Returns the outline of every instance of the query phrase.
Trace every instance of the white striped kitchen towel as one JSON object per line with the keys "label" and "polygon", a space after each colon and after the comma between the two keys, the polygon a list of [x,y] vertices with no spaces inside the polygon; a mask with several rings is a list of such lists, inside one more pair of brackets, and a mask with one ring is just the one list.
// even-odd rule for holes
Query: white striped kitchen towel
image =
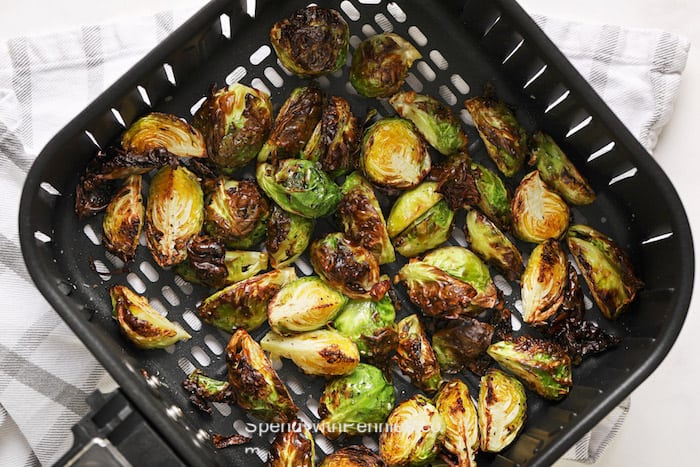
{"label": "white striped kitchen towel", "polygon": [[[19,37],[0,44],[0,238],[0,307],[3,311],[3,329],[0,335],[0,465],[51,465],[71,444],[70,428],[87,411],[86,396],[98,386],[108,386],[110,381],[101,367],[36,291],[24,266],[18,244],[17,214],[22,185],[33,159],[50,137],[142,56],[191,14],[193,10],[164,12],[150,17],[124,19],[114,23],[88,26],[63,33],[31,37]],[[653,150],[660,132],[670,116],[689,48],[687,40],[666,32],[579,24],[538,16],[538,22],[627,125],[649,151]],[[629,407],[627,400],[565,456],[584,462],[594,462],[620,426]]]}

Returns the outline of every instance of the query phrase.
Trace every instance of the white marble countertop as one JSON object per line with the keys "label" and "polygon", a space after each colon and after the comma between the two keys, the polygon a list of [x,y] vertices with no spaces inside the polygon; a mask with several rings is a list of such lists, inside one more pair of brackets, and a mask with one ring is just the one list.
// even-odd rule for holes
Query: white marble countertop
{"label": "white marble countertop", "polygon": [[[693,300],[685,325],[673,349],[658,368],[632,395],[632,406],[626,422],[597,465],[602,467],[623,466],[698,465],[694,442],[700,428],[700,399],[697,394],[700,381],[696,356],[700,317],[697,312],[697,300]],[[0,0],[0,38],[65,29],[81,25],[107,21],[113,18],[150,13],[162,10],[203,4],[203,0],[103,0],[99,2],[84,0],[49,2],[45,0]],[[527,11],[582,21],[664,29],[687,37],[696,48],[700,42],[700,3],[695,0],[590,0],[583,2],[552,0],[519,0]],[[654,156],[668,175],[682,198],[694,231],[700,231],[700,205],[693,202],[700,193],[700,185],[697,178],[700,173],[700,158],[694,152],[694,139],[700,105],[700,59],[696,50],[691,49],[678,100],[671,120],[659,140]],[[572,462],[558,461],[557,467],[579,465]]]}

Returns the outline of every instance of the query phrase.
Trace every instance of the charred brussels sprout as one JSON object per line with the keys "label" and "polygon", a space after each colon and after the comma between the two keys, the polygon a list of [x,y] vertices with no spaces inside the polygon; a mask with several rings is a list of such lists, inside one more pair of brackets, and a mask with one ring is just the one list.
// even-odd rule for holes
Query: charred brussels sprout
{"label": "charred brussels sprout", "polygon": [[245,180],[241,181],[219,178],[216,182],[208,195],[205,210],[205,229],[210,235],[224,243],[228,248],[240,248],[245,249],[254,247],[262,241],[265,236],[269,211],[269,205],[254,182]]}
{"label": "charred brussels sprout", "polygon": [[212,92],[202,104],[194,116],[193,125],[201,131],[206,142],[209,159],[213,161],[219,169],[226,173],[230,173],[245,165],[256,157],[269,133],[272,125],[272,106],[268,95],[261,91],[238,83]]}
{"label": "charred brussels sprout", "polygon": [[522,315],[525,322],[532,324],[541,324],[557,312],[564,298],[564,292],[567,281],[567,262],[565,254],[558,241],[551,239],[540,244],[532,251],[526,268],[521,280]]}
{"label": "charred brussels sprout", "polygon": [[125,262],[130,262],[134,260],[136,250],[139,243],[139,239],[144,221],[145,213],[141,191],[141,175],[132,175],[125,182],[123,186],[108,205],[103,220],[103,244],[107,250],[117,256]]}
{"label": "charred brussels sprout", "polygon": [[394,388],[386,379],[381,370],[375,367],[361,363],[351,374],[336,379],[327,384],[320,399],[319,414],[321,418],[319,429],[325,436],[334,439],[344,432],[350,435],[362,434],[371,431],[380,431],[372,428],[384,422],[394,406]]}
{"label": "charred brussels sprout", "polygon": [[394,93],[389,102],[400,116],[411,121],[428,143],[442,154],[447,156],[457,153],[467,145],[467,138],[462,129],[459,118],[455,115],[449,107],[432,97],[415,93],[414,91]]}
{"label": "charred brussels sprout", "polygon": [[568,202],[575,205],[586,205],[592,203],[595,199],[595,193],[588,183],[556,143],[551,136],[541,132],[536,132],[533,136],[534,147],[531,156],[530,165],[536,165],[542,179]]}
{"label": "charred brussels sprout", "polygon": [[337,450],[325,458],[319,467],[385,467],[386,465],[383,460],[367,447],[360,445],[353,445]]}
{"label": "charred brussels sprout", "polygon": [[496,267],[510,280],[517,280],[524,270],[522,254],[506,235],[486,216],[477,210],[471,210],[467,213],[464,231],[469,243],[469,248],[486,262]]}
{"label": "charred brussels sprout", "polygon": [[346,238],[363,246],[373,254],[380,265],[395,262],[394,248],[390,241],[384,217],[378,201],[370,184],[359,174],[355,172],[347,177],[342,187],[343,198],[338,208],[339,216]]}
{"label": "charred brussels sprout", "polygon": [[395,93],[399,90],[407,76],[408,70],[414,61],[421,58],[420,52],[409,42],[397,34],[387,33],[373,36],[360,43],[353,55],[350,73],[350,82],[358,93],[366,97],[388,97]]}
{"label": "charred brussels sprout", "polygon": [[185,120],[170,114],[156,113],[151,113],[134,122],[122,136],[121,143],[122,148],[127,152],[142,154],[161,149],[176,156],[187,157],[206,157],[206,151],[205,142],[201,134]]}
{"label": "charred brussels sprout", "polygon": [[363,135],[361,148],[360,163],[363,172],[370,182],[383,188],[405,190],[416,186],[427,176],[431,168],[431,159],[426,145],[409,120],[398,118],[383,118],[368,128]]}
{"label": "charred brussels sprout", "polygon": [[455,210],[468,206],[477,205],[481,198],[471,166],[471,161],[469,155],[465,152],[453,155],[433,167],[428,177],[429,181],[437,182],[437,186],[436,191],[443,195],[450,209]]}
{"label": "charred brussels sprout", "polygon": [[478,405],[478,422],[480,434],[480,445],[482,450],[488,452],[499,452],[512,443],[524,425],[526,414],[526,397],[523,385],[515,378],[499,370],[492,368],[481,378]]}
{"label": "charred brussels sprout", "polygon": [[350,300],[335,319],[333,325],[336,330],[353,341],[357,345],[361,356],[382,362],[396,347],[398,342],[395,326],[395,309],[389,297],[385,297],[378,301],[364,300]]}
{"label": "charred brussels sprout", "polygon": [[378,262],[370,251],[359,245],[352,243],[340,233],[331,233],[312,243],[310,255],[312,264],[315,271],[324,281],[351,298],[380,300],[386,293],[390,285],[389,280],[381,280]]}
{"label": "charred brussels sprout", "polygon": [[315,77],[335,71],[345,64],[348,50],[349,36],[349,27],[339,12],[333,9],[326,9],[311,5],[296,11],[289,17],[275,23],[270,31],[270,41],[282,65],[293,73],[301,77]]}
{"label": "charred brussels sprout", "polygon": [[431,462],[436,456],[445,437],[446,428],[445,421],[431,401],[423,395],[418,394],[398,405],[391,413],[386,424],[388,428],[381,433],[379,440],[379,451],[382,458],[389,466],[422,466]]}
{"label": "charred brussels sprout", "polygon": [[493,222],[502,230],[509,231],[511,226],[511,201],[509,193],[500,177],[495,173],[485,167],[472,162],[471,168],[480,197],[477,207]]}
{"label": "charred brussels sprout", "polygon": [[125,336],[138,347],[143,349],[164,348],[182,340],[188,340],[191,336],[178,324],[169,321],[151,307],[147,299],[135,293],[125,286],[117,285],[110,288],[110,293],[113,310],[113,317],[118,321],[120,329]]}
{"label": "charred brussels sprout", "polygon": [[297,279],[294,268],[290,267],[255,276],[229,286],[205,299],[197,308],[200,316],[204,321],[228,332],[241,328],[249,330],[254,330],[267,320],[267,305],[272,298],[284,285]]}
{"label": "charred brussels sprout", "polygon": [[263,349],[267,351],[272,355],[290,359],[305,373],[310,375],[333,376],[351,374],[359,364],[360,356],[356,345],[349,339],[334,330],[316,330],[288,337],[284,337],[272,332],[268,332],[260,343]]}
{"label": "charred brussels sprout", "polygon": [[286,430],[279,433],[275,438],[270,448],[270,455],[268,459],[267,467],[314,467],[315,449],[315,442],[309,430],[303,422],[297,420]]}
{"label": "charred brussels sprout", "polygon": [[468,365],[484,355],[491,342],[494,332],[494,326],[474,319],[469,318],[459,321],[455,324],[439,330],[434,333],[432,339],[432,345],[442,372],[449,374],[455,374],[460,372]]}
{"label": "charred brussels sprout", "polygon": [[271,267],[277,269],[288,266],[296,260],[308,247],[315,224],[314,220],[310,219],[288,212],[276,205],[273,205],[272,212],[267,225],[267,236],[265,247],[270,257],[270,263]]}
{"label": "charred brussels sprout", "polygon": [[277,169],[273,165],[266,163],[259,164],[256,173],[258,183],[264,192],[271,198],[283,209],[294,214],[310,219],[326,216],[335,210],[342,197],[339,187],[321,170],[311,161],[296,159],[286,159],[281,161]]}
{"label": "charred brussels sprout", "polygon": [[542,180],[537,169],[524,177],[514,194],[511,205],[514,234],[522,240],[535,243],[540,243],[551,238],[558,239],[564,234],[569,224],[570,216],[569,207],[559,195],[549,189]]}
{"label": "charred brussels sprout", "polygon": [[572,384],[571,363],[570,357],[556,344],[527,335],[523,335],[511,340],[501,341],[493,344],[488,348],[487,353],[505,370],[519,378],[531,389],[543,397],[552,400],[560,399],[567,395]]}
{"label": "charred brussels sprout", "polygon": [[569,230],[567,236],[567,244],[597,304],[604,316],[609,319],[617,319],[627,306],[634,298],[637,291],[643,287],[643,283],[635,276],[632,266],[625,252],[610,238],[588,226],[582,225],[574,225]]}
{"label": "charred brussels sprout", "polygon": [[299,410],[291,398],[287,389],[282,382],[259,344],[244,329],[239,329],[232,336],[226,348],[226,358],[228,370],[228,378],[238,405],[250,414],[267,422],[285,423],[296,419],[296,414]]}
{"label": "charred brussels sprout", "polygon": [[303,277],[287,284],[273,297],[268,306],[268,319],[271,329],[281,335],[289,335],[319,329],[331,321],[343,307],[348,300],[345,296],[328,286],[319,277]]}
{"label": "charred brussels sprout", "polygon": [[443,443],[444,448],[456,461],[455,465],[467,467],[476,466],[475,455],[479,447],[479,431],[477,411],[471,398],[467,385],[459,379],[454,379],[443,385],[435,399],[435,405],[444,420],[446,427],[445,437]]}
{"label": "charred brussels sprout", "polygon": [[234,403],[235,399],[228,381],[223,381],[212,378],[205,375],[199,369],[195,369],[182,383],[183,388],[190,393],[190,401],[199,409],[211,415],[212,411],[209,402],[230,403]]}
{"label": "charred brussels sprout", "polygon": [[440,369],[436,356],[418,316],[414,314],[402,319],[397,325],[399,339],[398,343],[397,354],[394,358],[399,367],[404,374],[410,377],[412,383],[420,389],[428,393],[434,393],[439,387],[442,381]]}
{"label": "charred brussels sprout", "polygon": [[150,185],[146,213],[146,231],[147,243],[154,259],[161,267],[173,266],[185,260],[187,255],[186,247],[192,238],[201,230],[203,222],[203,193],[197,178],[187,169],[183,167],[174,168],[167,166],[159,171],[153,178]]}

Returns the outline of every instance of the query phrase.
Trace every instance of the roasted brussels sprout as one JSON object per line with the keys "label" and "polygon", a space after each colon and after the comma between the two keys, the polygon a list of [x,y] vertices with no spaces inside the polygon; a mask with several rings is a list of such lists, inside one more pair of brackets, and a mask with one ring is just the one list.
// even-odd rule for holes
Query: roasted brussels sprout
{"label": "roasted brussels sprout", "polygon": [[145,349],[164,348],[182,340],[187,340],[191,337],[178,323],[174,323],[168,320],[151,307],[147,299],[135,293],[126,286],[116,285],[109,290],[113,309],[113,317],[118,321],[120,329],[125,336],[138,347]]}
{"label": "roasted brussels sprout", "polygon": [[119,186],[117,180],[104,179],[92,172],[87,168],[85,174],[81,176],[80,181],[76,187],[74,211],[80,220],[89,218],[106,209],[116,192]]}
{"label": "roasted brussels sprout", "polygon": [[540,244],[533,249],[521,279],[522,316],[524,321],[530,324],[541,324],[557,312],[563,301],[565,288],[567,281],[567,261],[563,250],[557,240],[549,239]]}
{"label": "roasted brussels sprout", "polygon": [[381,278],[378,263],[374,256],[365,248],[351,242],[340,233],[331,233],[315,241],[311,246],[310,257],[315,272],[330,285],[351,298],[358,299],[369,299],[378,300],[384,297],[390,286],[389,281]]}
{"label": "roasted brussels sprout", "polygon": [[351,374],[337,378],[327,384],[320,399],[319,414],[322,418],[318,428],[325,436],[334,439],[343,433],[351,435],[362,434],[379,430],[380,424],[384,422],[394,407],[394,387],[386,379],[381,370],[370,365],[360,363]]}
{"label": "roasted brussels sprout", "polygon": [[345,64],[348,50],[349,36],[349,28],[346,22],[338,11],[310,5],[295,12],[290,16],[274,24],[270,31],[270,41],[282,65],[291,72],[301,77],[317,77],[337,70]]}
{"label": "roasted brussels sprout", "polygon": [[439,387],[442,381],[440,367],[431,344],[417,315],[413,314],[401,320],[397,325],[399,339],[398,343],[397,354],[394,358],[401,371],[411,379],[412,383],[420,389],[428,393],[434,393]]}
{"label": "roasted brussels sprout", "polygon": [[325,458],[319,467],[385,467],[386,465],[383,460],[367,447],[360,445],[353,445],[345,447],[334,452]]}
{"label": "roasted brussels sprout", "polygon": [[492,86],[484,88],[484,96],[471,98],[464,103],[465,107],[470,114],[489,155],[501,172],[507,177],[513,176],[521,169],[527,153],[527,136],[525,131],[520,125],[511,111],[506,104],[498,99]]}
{"label": "roasted brussels sprout", "polygon": [[556,193],[548,188],[541,178],[539,172],[535,170],[524,177],[514,194],[511,204],[513,228],[514,234],[522,240],[535,243],[539,243],[551,238],[559,239],[566,232],[570,218],[570,210],[565,201]]}
{"label": "roasted brussels sprout", "polygon": [[437,183],[433,182],[424,182],[417,187],[404,193],[398,197],[393,205],[387,220],[387,230],[390,237],[394,238],[406,230],[412,225],[431,208],[441,201],[443,197],[437,190]]}
{"label": "roasted brussels sprout", "polygon": [[421,58],[420,52],[407,40],[396,34],[388,33],[372,36],[360,43],[353,55],[350,73],[350,82],[358,93],[366,97],[388,97],[397,92],[403,84],[410,68],[414,61]]}
{"label": "roasted brussels sprout", "polygon": [[546,399],[558,400],[567,395],[572,384],[571,363],[570,357],[556,344],[527,335],[522,335],[512,340],[505,340],[492,344],[486,352],[504,369],[519,378],[531,389]]}
{"label": "roasted brussels sprout", "polygon": [[619,247],[615,241],[592,228],[584,225],[574,225],[569,230],[567,236],[567,244],[600,310],[607,319],[617,319],[627,306],[634,298],[638,290],[642,288],[644,284],[635,275],[631,264],[625,252]]}
{"label": "roasted brussels sprout", "polygon": [[187,168],[166,166],[159,170],[152,180],[150,185],[146,213],[146,236],[148,246],[156,263],[163,267],[173,266],[185,260],[187,255],[187,246],[191,239],[200,232],[203,222],[203,193],[197,178]]}
{"label": "roasted brussels sprout", "polygon": [[477,411],[472,401],[468,387],[464,382],[458,379],[453,379],[442,386],[435,399],[435,405],[444,420],[446,427],[445,437],[443,443],[444,448],[456,461],[454,465],[466,467],[476,466],[475,457],[479,447],[479,429]]}
{"label": "roasted brussels sprout", "polygon": [[524,270],[522,254],[506,235],[486,216],[476,209],[472,209],[467,213],[464,231],[469,244],[469,248],[486,262],[494,266],[499,270],[510,280],[515,280],[519,278]]}
{"label": "roasted brussels sprout", "polygon": [[431,168],[431,158],[424,140],[415,130],[414,125],[408,120],[397,118],[382,118],[368,128],[363,135],[361,148],[360,163],[362,170],[369,181],[378,186],[388,189],[397,189],[402,190],[415,187],[427,176]]}
{"label": "roasted brussels sprout", "polygon": [[394,248],[389,238],[384,217],[378,201],[371,186],[357,171],[347,177],[342,187],[343,198],[338,208],[339,216],[346,238],[363,246],[373,254],[380,265],[395,262]]}
{"label": "roasted brussels sprout", "polygon": [[145,213],[141,191],[141,175],[132,175],[125,181],[123,186],[108,205],[103,220],[103,244],[107,250],[121,259],[125,262],[130,262],[134,260],[136,250],[139,243],[139,239],[144,221]]}
{"label": "roasted brussels sprout", "polygon": [[519,433],[525,422],[527,402],[523,385],[515,378],[493,367],[481,378],[478,405],[478,423],[480,434],[480,445],[482,450],[488,452],[498,452],[509,446]]}
{"label": "roasted brussels sprout", "polygon": [[472,163],[471,168],[480,197],[477,207],[494,223],[503,231],[509,231],[511,228],[511,201],[509,193],[502,180],[496,173],[477,163]]}
{"label": "roasted brussels sprout", "polygon": [[235,403],[235,398],[228,381],[222,381],[206,376],[199,369],[195,369],[182,383],[184,389],[190,393],[190,400],[197,408],[211,415],[212,411],[209,402],[231,403]]}
{"label": "roasted brussels sprout", "polygon": [[297,420],[291,424],[288,429],[281,432],[276,436],[270,448],[270,455],[268,459],[267,467],[314,467],[315,449],[315,442],[309,430],[303,422]]}
{"label": "roasted brussels sprout", "polygon": [[428,143],[443,155],[448,156],[456,153],[466,147],[468,140],[461,127],[460,120],[447,105],[430,96],[418,94],[413,91],[396,92],[388,101],[400,116],[411,121]]}
{"label": "roasted brussels sprout", "polygon": [[568,202],[575,205],[586,205],[592,203],[596,197],[594,191],[561,149],[556,143],[551,136],[539,131],[534,134],[532,139],[534,146],[529,164],[536,165],[544,182],[557,192]]}
{"label": "roasted brussels sprout", "polygon": [[270,215],[267,226],[267,238],[265,244],[266,250],[270,257],[270,264],[272,268],[278,269],[292,264],[308,247],[315,224],[315,221],[286,211],[275,204]]}
{"label": "roasted brussels sprout", "polygon": [[206,148],[204,139],[198,131],[183,119],[173,115],[154,112],[147,115],[134,122],[123,134],[121,140],[121,146],[127,152],[142,154],[152,151],[162,149],[175,156],[188,157],[206,157]]}
{"label": "roasted brussels sprout", "polygon": [[211,92],[194,115],[193,125],[202,132],[206,143],[209,158],[223,172],[230,173],[245,165],[256,157],[267,137],[272,125],[272,107],[269,96],[263,92],[239,83],[234,83],[227,87]]}
{"label": "roasted brussels sprout", "polygon": [[243,329],[239,329],[232,336],[226,348],[226,358],[228,370],[228,378],[238,405],[253,416],[268,422],[285,423],[296,419],[296,415],[299,410],[292,400],[288,391],[280,379],[260,345]]}
{"label": "roasted brussels sprout", "polygon": [[349,103],[343,97],[333,96],[323,110],[321,118],[301,154],[301,158],[310,160],[316,163],[333,178],[343,175],[351,171],[357,164],[357,156],[360,140],[360,127],[356,118],[352,113]]}
{"label": "roasted brussels sprout", "polygon": [[427,180],[437,182],[436,191],[443,195],[450,209],[455,210],[468,206],[476,205],[480,202],[481,198],[471,166],[471,161],[469,156],[465,151],[451,156],[434,166],[428,176]]}
{"label": "roasted brussels sprout", "polygon": [[398,344],[398,338],[395,326],[395,309],[388,295],[378,301],[366,300],[352,300],[348,302],[334,320],[333,325],[336,330],[353,341],[357,345],[361,356],[368,358],[372,361],[383,362],[396,348]]}
{"label": "roasted brussels sprout", "polygon": [[267,304],[272,298],[284,285],[297,279],[294,268],[289,267],[259,275],[250,278],[233,284],[217,292],[205,299],[197,308],[200,317],[206,322],[229,332],[239,328],[254,330],[267,320]]}
{"label": "roasted brussels sprout", "polygon": [[307,218],[316,218],[326,216],[335,210],[342,197],[339,187],[321,170],[311,161],[296,159],[285,159],[279,163],[277,170],[273,165],[266,163],[259,164],[256,173],[258,183],[262,190],[283,209],[294,214]]}
{"label": "roasted brussels sprout", "polygon": [[258,154],[258,162],[264,162],[270,160],[273,164],[282,159],[297,157],[305,146],[321,117],[323,104],[323,94],[317,86],[311,85],[294,89],[280,109],[268,138]]}
{"label": "roasted brussels sprout", "polygon": [[304,373],[311,375],[334,376],[351,374],[359,364],[360,357],[357,347],[352,341],[336,331],[328,330],[316,330],[288,337],[284,337],[269,331],[261,341],[262,348],[273,355],[291,359]]}
{"label": "roasted brussels sprout", "polygon": [[436,331],[432,337],[432,345],[438,362],[443,373],[454,374],[461,372],[465,367],[484,355],[491,342],[494,332],[494,327],[489,324],[470,318],[466,318],[454,324]]}
{"label": "roasted brussels sprout", "polygon": [[321,328],[331,321],[343,307],[348,300],[345,296],[324,283],[319,277],[310,276],[298,279],[289,283],[282,287],[269,303],[267,312],[271,329],[281,335],[289,335]]}
{"label": "roasted brussels sprout", "polygon": [[439,451],[445,436],[446,428],[445,421],[431,401],[425,396],[417,394],[398,405],[391,413],[386,423],[387,428],[381,434],[379,440],[379,454],[388,465],[395,466],[419,466],[426,465],[434,459]]}

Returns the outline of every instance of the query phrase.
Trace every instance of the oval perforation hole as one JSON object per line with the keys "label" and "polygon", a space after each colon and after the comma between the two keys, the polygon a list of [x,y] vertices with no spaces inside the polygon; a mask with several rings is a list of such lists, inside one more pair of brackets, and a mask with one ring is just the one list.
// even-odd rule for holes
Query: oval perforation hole
{"label": "oval perforation hole", "polygon": [[442,84],[439,88],[439,94],[446,103],[452,106],[456,104],[457,102],[457,98],[447,86],[443,85]]}
{"label": "oval perforation hole", "polygon": [[447,61],[441,53],[437,50],[433,50],[428,54],[432,62],[441,70],[447,70],[449,65]]}
{"label": "oval perforation hole", "polygon": [[377,31],[374,28],[374,27],[369,24],[364,24],[361,29],[363,34],[368,38],[377,35]]}
{"label": "oval perforation hole", "polygon": [[129,284],[133,288],[135,292],[141,294],[146,291],[146,285],[137,274],[132,272],[127,275],[126,279]]}
{"label": "oval perforation hole", "polygon": [[591,310],[593,307],[593,301],[586,295],[584,295],[584,306],[585,310]]}
{"label": "oval perforation hole", "polygon": [[416,92],[421,92],[423,89],[423,84],[414,74],[409,72],[406,78],[406,83]]}
{"label": "oval perforation hole", "polygon": [[263,462],[267,462],[269,458],[269,451],[263,448],[257,447],[254,448],[254,450],[259,459]]}
{"label": "oval perforation hole", "polygon": [[495,18],[493,22],[487,27],[482,37],[488,35],[495,26],[500,21],[501,17],[500,14],[499,16]]}
{"label": "oval perforation hole", "polygon": [[[94,270],[100,277],[104,281],[109,281],[112,275],[111,271],[107,265],[103,261],[99,259],[95,259],[92,261]],[[145,291],[145,286],[144,289]]]}
{"label": "oval perforation hole", "polygon": [[393,31],[393,25],[387,17],[382,13],[377,13],[374,18],[377,25],[381,28],[383,32],[388,33]]}
{"label": "oval perforation hole", "polygon": [[177,306],[180,304],[180,300],[178,296],[175,292],[171,287],[166,285],[161,288],[161,292],[163,296],[169,304],[173,306]]}
{"label": "oval perforation hole", "polygon": [[420,46],[425,46],[428,42],[427,38],[417,26],[414,25],[409,27],[408,31],[409,35],[414,41],[414,42]]}
{"label": "oval perforation hole", "polygon": [[306,276],[310,275],[313,273],[313,269],[304,259],[300,258],[299,257],[294,263],[299,269],[305,277]]}
{"label": "oval perforation hole", "polygon": [[224,349],[223,345],[212,335],[206,335],[204,339],[205,345],[216,355],[221,355]]}
{"label": "oval perforation hole", "polygon": [[416,67],[423,77],[429,81],[434,81],[436,78],[436,74],[432,69],[426,62],[421,60],[417,63]]}
{"label": "oval perforation hole", "polygon": [[509,282],[502,276],[502,275],[498,274],[493,277],[493,281],[495,285],[498,289],[502,291],[505,296],[509,296],[513,293],[513,289]]}
{"label": "oval perforation hole", "polygon": [[293,76],[293,73],[286,68],[281,62],[278,58],[276,61],[279,69],[283,71],[282,72],[288,76]]}
{"label": "oval perforation hole", "polygon": [[570,94],[570,90],[567,90],[563,93],[552,102],[548,105],[544,112],[545,114],[548,113],[567,99]]}
{"label": "oval perforation hole", "polygon": [[161,315],[165,318],[168,314],[168,310],[167,309],[161,301],[157,298],[154,298],[149,300],[149,304]]}
{"label": "oval perforation hole", "polygon": [[319,419],[318,411],[319,407],[319,403],[312,397],[308,397],[310,398],[307,401],[306,406],[314,417],[317,419]]}
{"label": "oval perforation hole", "polygon": [[[356,49],[362,41],[362,39],[355,35],[351,35],[349,39],[349,43],[352,48]],[[348,54],[348,56],[351,60],[351,54]]]}
{"label": "oval perforation hole", "polygon": [[144,228],[144,231],[142,231],[140,236],[139,237],[139,244],[142,246],[146,246],[147,244],[147,237]]}
{"label": "oval perforation hole", "polygon": [[518,312],[522,315],[523,311],[522,304],[522,300],[519,299],[515,301],[514,306]]}
{"label": "oval perforation hole", "polygon": [[275,371],[280,371],[283,367],[283,361],[280,357],[276,356],[273,356],[272,353],[269,357],[272,366]]}
{"label": "oval perforation hole", "polygon": [[188,282],[178,275],[177,274],[174,278],[174,282],[178,287],[185,295],[189,295],[193,292],[194,288],[191,283]]}
{"label": "oval perforation hole", "polygon": [[[513,330],[516,331],[520,330],[522,326],[522,324],[520,320],[515,314],[511,313],[511,325]],[[519,299],[516,303],[516,304],[521,301]]]}
{"label": "oval perforation hole", "polygon": [[173,68],[170,64],[164,62],[163,67],[163,68],[165,72],[167,80],[173,85],[176,87],[177,83],[175,75]]}
{"label": "oval perforation hole", "polygon": [[105,251],[105,256],[106,258],[115,268],[120,269],[124,267],[125,263],[119,258],[111,253],[107,251]]}
{"label": "oval perforation hole", "polygon": [[255,434],[254,433],[248,429],[247,423],[240,419],[239,419],[234,422],[233,426],[237,433],[242,436],[250,437]]}
{"label": "oval perforation hole", "polygon": [[249,58],[249,60],[252,65],[259,65],[263,61],[269,56],[271,52],[271,48],[267,45],[261,45]]}
{"label": "oval perforation hole", "polygon": [[44,233],[40,231],[35,231],[34,234],[34,238],[42,243],[47,243],[51,242],[52,238]]}
{"label": "oval perforation hole", "polygon": [[196,368],[193,363],[188,360],[187,358],[183,357],[181,357],[178,361],[178,365],[185,374],[189,376]]}
{"label": "oval perforation hole", "polygon": [[118,123],[123,127],[126,128],[126,124],[120,112],[116,108],[112,108],[110,109],[112,113],[112,114],[117,122]]}
{"label": "oval perforation hole", "polygon": [[231,37],[231,26],[230,17],[226,14],[221,14],[219,20],[220,18],[221,33],[226,39],[230,39]]}
{"label": "oval perforation hole", "polygon": [[157,282],[159,279],[159,273],[150,263],[146,262],[142,262],[139,266],[139,268],[147,279],[152,282]]}
{"label": "oval perforation hole", "polygon": [[318,447],[320,447],[323,452],[328,455],[334,452],[334,447],[332,443],[326,438],[322,435],[316,435],[314,438]]}
{"label": "oval perforation hole", "polygon": [[450,80],[455,89],[462,94],[468,94],[470,90],[470,86],[468,84],[459,74],[454,74],[450,76]]}
{"label": "oval perforation hole", "polygon": [[275,69],[271,67],[267,67],[264,71],[264,75],[273,86],[279,88],[285,83],[282,77]]}
{"label": "oval perforation hole", "polygon": [[590,162],[608,153],[613,150],[615,146],[615,142],[611,142],[594,152],[587,158],[587,162]]}
{"label": "oval perforation hole", "polygon": [[634,167],[614,177],[609,181],[608,185],[611,186],[623,180],[631,178],[635,176],[638,170],[636,167]]}
{"label": "oval perforation hole", "polygon": [[359,3],[363,4],[372,5],[376,5],[380,3],[381,3],[382,0],[358,0]]}
{"label": "oval perforation hole", "polygon": [[502,64],[504,64],[513,57],[522,46],[524,43],[524,39],[521,39],[519,43],[515,46],[513,50],[507,54],[507,56],[503,59]]}
{"label": "oval perforation hole", "polygon": [[464,123],[470,126],[475,126],[472,118],[468,111],[466,109],[462,109],[460,112],[460,117]]}
{"label": "oval perforation hole", "polygon": [[200,319],[192,311],[188,310],[182,314],[182,318],[192,330],[197,331],[201,329],[202,325]]}
{"label": "oval perforation hole", "polygon": [[247,75],[247,69],[242,66],[238,66],[230,73],[226,76],[225,81],[228,85],[239,82],[243,78]]}
{"label": "oval perforation hole", "polygon": [[48,182],[43,182],[40,184],[40,188],[45,192],[52,196],[59,196],[61,195],[60,191],[59,191]]}
{"label": "oval perforation hole", "polygon": [[460,229],[454,229],[452,235],[452,240],[460,246],[465,247],[469,246],[465,236],[464,232]]}
{"label": "oval perforation hole", "polygon": [[198,110],[199,110],[206,99],[206,96],[202,96],[199,100],[192,105],[190,109],[190,114],[194,116]]}
{"label": "oval perforation hole", "polygon": [[146,105],[150,107],[152,106],[150,98],[147,91],[143,86],[139,85],[138,84],[137,89],[137,90],[142,100]]}
{"label": "oval perforation hole", "polygon": [[656,243],[672,237],[673,236],[673,232],[668,232],[663,234],[654,236],[642,241],[640,245],[646,245]]}
{"label": "oval perforation hole", "polygon": [[327,90],[330,88],[330,82],[328,78],[324,76],[319,76],[321,77],[316,78],[316,80],[321,88]]}
{"label": "oval perforation hole", "polygon": [[101,231],[96,231],[90,224],[86,224],[83,228],[83,231],[87,238],[95,245],[100,245],[102,241],[101,235]]}
{"label": "oval perforation hole", "polygon": [[202,348],[198,346],[193,346],[190,350],[190,352],[197,362],[201,365],[205,367],[209,366],[211,362],[210,358]]}
{"label": "oval perforation hole", "polygon": [[262,80],[258,78],[254,78],[251,82],[251,86],[256,89],[267,94],[267,95],[271,95],[271,93],[270,89],[266,86]]}
{"label": "oval perforation hole", "polygon": [[300,395],[304,393],[304,388],[302,384],[293,376],[290,376],[285,379],[285,381],[287,385],[296,395]]}
{"label": "oval perforation hole", "polygon": [[102,148],[98,141],[97,141],[95,137],[89,130],[85,130],[84,133],[89,139],[95,147],[101,150]]}
{"label": "oval perforation hole", "polygon": [[367,436],[363,436],[362,438],[362,442],[364,446],[371,450],[376,452],[378,449],[378,445],[375,440],[371,437]]}
{"label": "oval perforation hole", "polygon": [[401,23],[405,22],[407,18],[406,14],[396,2],[391,2],[387,4],[387,10],[395,20]]}
{"label": "oval perforation hole", "polygon": [[538,79],[546,70],[548,66],[545,64],[530,78],[527,80],[523,87],[524,90],[528,87]]}
{"label": "oval perforation hole", "polygon": [[230,415],[232,413],[232,409],[231,408],[228,404],[216,402],[212,402],[212,404],[222,416],[226,417]]}
{"label": "oval perforation hole", "polygon": [[360,13],[350,1],[346,0],[341,2],[340,7],[342,10],[351,21],[356,21],[361,17]]}
{"label": "oval perforation hole", "polygon": [[592,116],[588,116],[587,118],[583,120],[578,124],[572,127],[568,132],[565,137],[565,138],[569,138],[580,131],[586,127],[592,122],[593,118]]}

